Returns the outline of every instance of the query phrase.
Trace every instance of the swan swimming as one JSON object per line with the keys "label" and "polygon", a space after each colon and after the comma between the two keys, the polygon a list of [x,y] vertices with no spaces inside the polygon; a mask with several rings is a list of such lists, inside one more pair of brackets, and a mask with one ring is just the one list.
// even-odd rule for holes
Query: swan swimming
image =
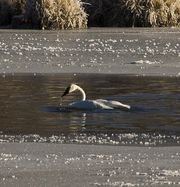
{"label": "swan swimming", "polygon": [[79,86],[75,84],[70,84],[65,90],[61,97],[61,98],[77,90],[82,94],[82,100],[73,102],[68,105],[69,108],[83,110],[103,109],[120,109],[129,110],[131,108],[130,105],[123,104],[117,101],[107,100],[102,99],[90,100],[86,100],[86,95],[83,89]]}

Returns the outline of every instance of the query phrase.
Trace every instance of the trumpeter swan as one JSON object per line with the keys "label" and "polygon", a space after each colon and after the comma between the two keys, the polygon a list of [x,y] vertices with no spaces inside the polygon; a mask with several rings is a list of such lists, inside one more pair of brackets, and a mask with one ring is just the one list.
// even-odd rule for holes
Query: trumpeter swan
{"label": "trumpeter swan", "polygon": [[75,84],[70,84],[65,90],[61,97],[63,97],[70,93],[71,93],[77,90],[82,94],[82,98],[81,101],[77,101],[69,104],[69,108],[77,109],[81,109],[81,110],[85,109],[85,110],[102,109],[124,109],[129,110],[131,107],[129,105],[123,104],[117,101],[107,100],[102,99],[92,100],[86,100],[86,95],[83,89],[79,86]]}

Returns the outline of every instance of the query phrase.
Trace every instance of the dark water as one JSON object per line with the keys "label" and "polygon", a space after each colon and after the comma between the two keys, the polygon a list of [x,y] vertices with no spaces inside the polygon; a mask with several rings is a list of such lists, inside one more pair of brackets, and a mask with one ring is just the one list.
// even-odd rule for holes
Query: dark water
{"label": "dark water", "polygon": [[[78,74],[77,75],[69,74],[56,74],[52,75],[22,75],[1,77],[0,80],[0,141],[38,141],[45,142],[49,141],[54,142],[89,143],[111,144],[145,144],[149,145],[162,144],[174,144],[179,145],[180,137],[180,79],[167,77],[137,77],[133,76]],[[60,106],[61,101],[60,97],[67,85],[72,82],[79,84],[86,92],[88,99],[93,99],[100,98],[116,100],[126,104],[130,104],[133,108],[129,111],[112,110],[84,111],[72,111],[61,109]],[[64,107],[69,103],[79,98],[78,92],[70,95],[64,98],[62,105]]]}

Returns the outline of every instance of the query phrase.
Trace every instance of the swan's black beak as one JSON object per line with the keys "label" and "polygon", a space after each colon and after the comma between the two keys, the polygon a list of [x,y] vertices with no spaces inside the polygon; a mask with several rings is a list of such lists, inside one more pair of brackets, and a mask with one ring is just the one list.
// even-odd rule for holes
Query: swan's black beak
{"label": "swan's black beak", "polygon": [[62,97],[66,96],[68,93],[69,95],[70,87],[68,87],[64,90],[66,91],[60,96]]}

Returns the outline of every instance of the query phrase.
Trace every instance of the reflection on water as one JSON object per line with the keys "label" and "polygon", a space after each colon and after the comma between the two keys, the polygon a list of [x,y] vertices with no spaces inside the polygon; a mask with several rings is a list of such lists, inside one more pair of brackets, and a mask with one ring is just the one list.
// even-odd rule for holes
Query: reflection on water
{"label": "reflection on water", "polygon": [[[80,74],[76,75],[64,74],[52,75],[21,76],[23,75],[2,77],[0,79],[0,111],[0,127],[1,135],[18,135],[37,134],[43,137],[48,137],[62,135],[68,137],[74,134],[80,134],[86,136],[90,136],[94,135],[103,136],[111,134],[125,134],[129,133],[142,134],[142,133],[175,135],[180,136],[180,79],[176,78],[154,77],[138,77],[110,75],[87,75]],[[120,101],[132,105],[131,111],[107,110],[85,111],[66,110],[67,104],[79,98],[78,92],[73,93],[63,99],[62,104],[60,97],[66,86],[72,82],[77,83],[86,91],[88,99],[102,98]]]}

